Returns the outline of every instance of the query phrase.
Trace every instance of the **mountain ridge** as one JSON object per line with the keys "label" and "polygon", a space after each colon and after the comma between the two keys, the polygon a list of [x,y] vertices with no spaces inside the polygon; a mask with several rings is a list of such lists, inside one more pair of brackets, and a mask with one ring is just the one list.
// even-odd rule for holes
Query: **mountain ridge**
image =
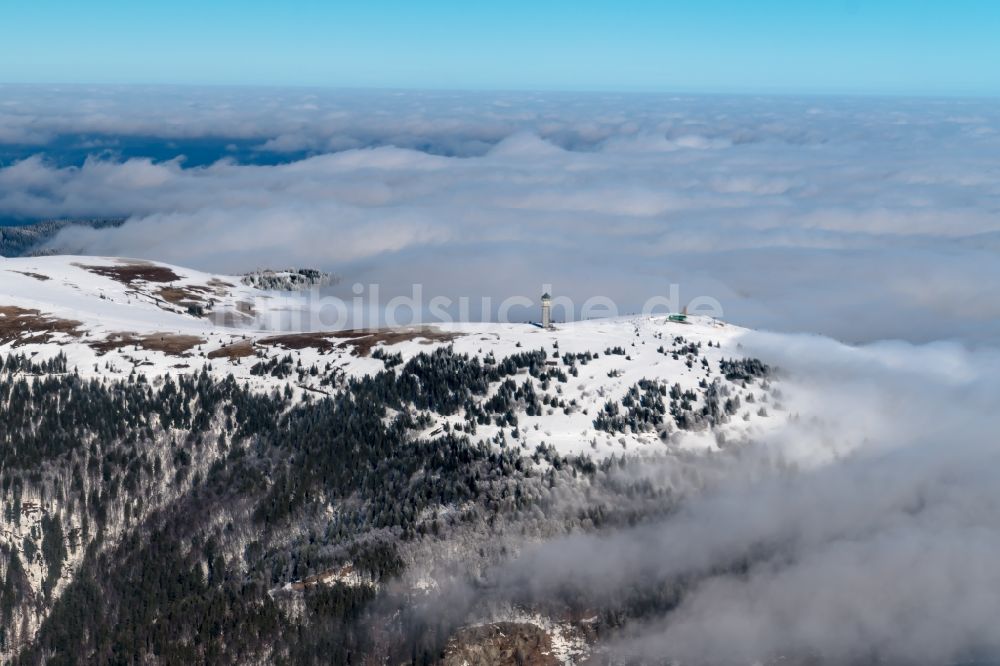
{"label": "mountain ridge", "polygon": [[[516,323],[461,323],[365,330],[299,330],[266,326],[271,309],[284,314],[309,310],[306,295],[265,292],[222,276],[136,259],[52,256],[0,260],[0,399],[11,416],[4,425],[0,480],[6,512],[0,527],[2,653],[23,663],[40,663],[68,650],[88,661],[255,662],[320,663],[358,654],[458,663],[469,655],[531,653],[542,663],[574,663],[623,616],[677,603],[673,582],[645,602],[626,596],[603,609],[515,590],[498,597],[493,571],[521,549],[558,534],[606,529],[657,518],[707,480],[690,462],[734,451],[789,419],[778,377],[764,364],[741,353],[743,329],[706,318],[633,317],[565,323],[550,329]],[[261,638],[234,646],[223,639],[227,632],[253,632]],[[446,600],[478,578],[459,605]],[[227,628],[205,633],[202,621]],[[665,464],[671,473],[650,475]]]}

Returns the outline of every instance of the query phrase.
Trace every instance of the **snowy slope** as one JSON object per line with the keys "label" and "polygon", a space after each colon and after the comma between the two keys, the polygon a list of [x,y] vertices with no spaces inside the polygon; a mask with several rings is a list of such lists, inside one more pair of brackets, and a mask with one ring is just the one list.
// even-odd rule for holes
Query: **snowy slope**
{"label": "snowy slope", "polygon": [[[309,332],[287,328],[310,308],[305,297],[266,292],[241,284],[238,277],[207,274],[165,264],[118,258],[54,256],[0,260],[0,353],[22,353],[40,360],[63,352],[81,375],[121,379],[136,370],[150,376],[196,372],[207,366],[218,376],[232,375],[261,390],[290,387],[298,396],[336,391],[338,386],[321,380],[324,375],[354,376],[381,371],[386,363],[370,355],[376,349],[402,356],[403,361],[440,346],[453,345],[455,352],[499,360],[520,352],[545,349],[552,370],[568,371],[564,355],[590,353],[594,358],[585,364],[576,364],[577,375],[543,390],[560,404],[535,415],[519,414],[517,429],[490,425],[479,428],[474,437],[532,450],[542,442],[565,454],[578,452],[599,456],[622,452],[662,451],[664,446],[710,450],[721,442],[757,436],[788,418],[776,403],[776,384],[730,385],[734,396],[741,397],[741,407],[727,422],[708,428],[651,432],[603,432],[594,428],[594,419],[608,401],[619,402],[640,379],[659,380],[692,392],[721,380],[718,361],[742,355],[738,342],[747,330],[708,319],[693,318],[687,323],[671,322],[665,317],[637,317],[567,323],[549,331],[527,324],[443,324],[428,328],[351,332]],[[304,371],[281,377],[251,372],[253,364],[275,362],[288,356]],[[461,415],[438,419],[428,432],[463,421]],[[694,356],[671,351],[698,346]],[[324,371],[313,375],[307,371],[314,366]],[[625,353],[606,353],[617,347]]]}

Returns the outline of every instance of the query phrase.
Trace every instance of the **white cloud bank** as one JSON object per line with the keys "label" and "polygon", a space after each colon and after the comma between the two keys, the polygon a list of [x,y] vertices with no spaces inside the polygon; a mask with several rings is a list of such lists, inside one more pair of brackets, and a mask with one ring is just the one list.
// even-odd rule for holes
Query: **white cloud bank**
{"label": "white cloud bank", "polygon": [[260,156],[290,151],[287,163],[268,165],[222,160],[206,167],[185,168],[183,160],[118,159],[102,149],[80,166],[61,167],[39,155],[0,168],[0,216],[123,216],[131,218],[121,229],[67,230],[54,245],[83,252],[151,257],[213,270],[240,271],[263,265],[305,264],[338,271],[347,281],[380,282],[387,297],[421,281],[426,292],[455,296],[535,294],[544,282],[579,301],[597,293],[610,296],[627,312],[679,282],[683,300],[707,294],[720,300],[728,318],[748,325],[825,332],[850,341],[885,338],[995,340],[1000,332],[1000,307],[991,287],[1000,281],[1000,135],[1000,114],[989,102],[875,99],[707,98],[666,96],[330,92],[314,91],[33,88],[0,87],[0,141],[37,143],[39,152],[57,153],[69,138],[108,146],[121,137],[154,137],[161,148],[173,141],[228,138],[253,141]]}

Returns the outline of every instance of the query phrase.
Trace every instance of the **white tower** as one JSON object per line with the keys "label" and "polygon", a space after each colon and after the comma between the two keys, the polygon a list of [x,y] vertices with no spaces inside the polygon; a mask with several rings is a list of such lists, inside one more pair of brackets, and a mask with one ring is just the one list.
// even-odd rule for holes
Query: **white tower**
{"label": "white tower", "polygon": [[542,327],[547,329],[552,328],[551,317],[551,296],[546,292],[541,296],[541,323]]}

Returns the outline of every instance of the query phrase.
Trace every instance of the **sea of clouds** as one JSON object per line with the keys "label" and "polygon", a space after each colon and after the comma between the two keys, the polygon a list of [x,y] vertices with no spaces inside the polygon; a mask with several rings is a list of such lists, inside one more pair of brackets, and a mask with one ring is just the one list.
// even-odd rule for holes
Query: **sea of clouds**
{"label": "sea of clouds", "polygon": [[989,101],[874,98],[791,98],[592,94],[365,92],[300,90],[38,87],[0,87],[0,218],[125,216],[130,220],[119,229],[67,229],[51,247],[78,252],[151,258],[214,271],[240,272],[264,266],[301,265],[336,271],[350,283],[379,283],[384,297],[410,293],[412,283],[424,284],[425,294],[535,297],[543,284],[578,301],[597,294],[612,297],[622,312],[638,311],[646,299],[679,284],[683,301],[699,296],[715,297],[730,320],[769,329],[824,332],[852,342],[886,338],[996,340],[1000,310],[993,286],[1000,281],[1000,109]]}

